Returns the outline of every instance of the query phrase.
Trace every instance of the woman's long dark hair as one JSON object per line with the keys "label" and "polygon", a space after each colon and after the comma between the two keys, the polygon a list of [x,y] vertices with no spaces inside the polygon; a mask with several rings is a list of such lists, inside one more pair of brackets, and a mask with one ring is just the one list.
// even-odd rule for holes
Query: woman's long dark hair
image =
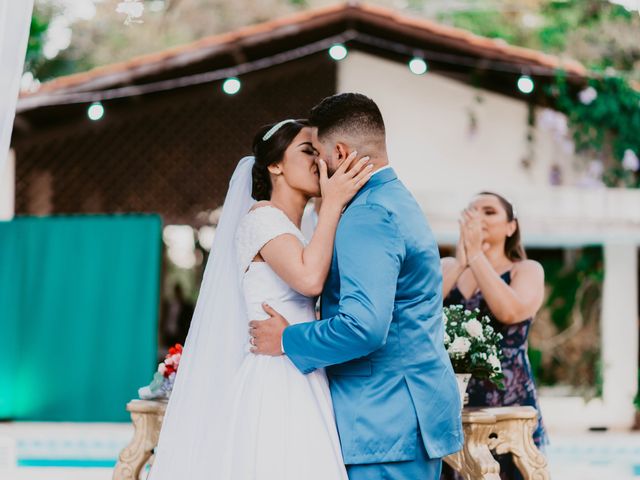
{"label": "woman's long dark hair", "polygon": [[497,198],[506,212],[508,222],[515,221],[516,225],[516,228],[513,234],[506,238],[504,250],[505,255],[512,261],[519,261],[527,258],[526,253],[522,245],[519,222],[513,206],[505,197],[493,192],[484,191],[479,193],[478,195],[491,195]]}
{"label": "woman's long dark hair", "polygon": [[307,120],[301,119],[283,124],[268,140],[263,140],[264,135],[277,124],[275,123],[267,125],[260,128],[254,137],[252,150],[255,158],[255,162],[252,171],[252,197],[258,201],[270,199],[272,191],[272,185],[268,168],[269,166],[282,161],[285,152],[293,140],[304,127],[309,126]]}

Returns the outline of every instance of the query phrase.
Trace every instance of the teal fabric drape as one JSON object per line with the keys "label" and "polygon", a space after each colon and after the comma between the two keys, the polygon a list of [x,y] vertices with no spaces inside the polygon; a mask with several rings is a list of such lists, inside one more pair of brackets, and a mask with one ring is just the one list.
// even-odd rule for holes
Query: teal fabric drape
{"label": "teal fabric drape", "polygon": [[161,219],[154,215],[121,215],[117,216],[23,217],[7,222],[0,222],[0,346],[0,418],[46,421],[127,421],[125,403],[137,394],[137,388],[148,383],[155,368],[157,355],[157,324],[159,297],[161,250]]}

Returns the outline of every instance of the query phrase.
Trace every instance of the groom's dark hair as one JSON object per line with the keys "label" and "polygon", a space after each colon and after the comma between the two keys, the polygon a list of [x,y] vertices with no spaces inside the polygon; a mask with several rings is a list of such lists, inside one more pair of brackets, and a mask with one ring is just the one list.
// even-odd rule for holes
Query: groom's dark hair
{"label": "groom's dark hair", "polygon": [[385,136],[385,127],[381,112],[375,102],[367,96],[357,93],[343,93],[327,97],[310,110],[309,123],[318,129],[319,138],[338,132],[354,135],[365,135],[369,136],[376,135]]}

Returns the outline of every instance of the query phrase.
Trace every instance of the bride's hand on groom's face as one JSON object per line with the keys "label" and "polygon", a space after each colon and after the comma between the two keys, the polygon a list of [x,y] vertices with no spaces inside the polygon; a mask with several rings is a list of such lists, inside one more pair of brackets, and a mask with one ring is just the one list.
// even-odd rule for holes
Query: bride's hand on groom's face
{"label": "bride's hand on groom's face", "polygon": [[264,311],[269,315],[269,319],[258,321],[249,321],[249,331],[251,338],[251,353],[273,356],[278,356],[283,354],[282,349],[282,337],[284,329],[289,325],[288,321],[281,315],[267,304],[263,304]]}
{"label": "bride's hand on groom's face", "polygon": [[328,177],[327,164],[323,159],[318,159],[320,174],[320,183],[323,203],[333,204],[341,210],[367,182],[371,178],[373,165],[367,163],[371,159],[367,155],[356,161],[357,155],[357,151],[353,151],[340,165],[331,177]]}

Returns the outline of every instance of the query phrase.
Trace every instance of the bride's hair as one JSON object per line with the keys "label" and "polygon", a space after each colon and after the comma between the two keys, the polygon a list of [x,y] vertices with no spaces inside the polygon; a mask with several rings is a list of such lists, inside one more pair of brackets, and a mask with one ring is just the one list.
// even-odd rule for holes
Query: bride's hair
{"label": "bride's hair", "polygon": [[252,197],[258,201],[270,199],[272,191],[272,185],[268,168],[271,165],[280,162],[283,158],[285,152],[293,140],[304,127],[309,126],[308,120],[300,119],[284,123],[271,135],[266,140],[262,138],[278,123],[266,125],[260,128],[254,138],[252,148],[255,161],[252,171]]}

